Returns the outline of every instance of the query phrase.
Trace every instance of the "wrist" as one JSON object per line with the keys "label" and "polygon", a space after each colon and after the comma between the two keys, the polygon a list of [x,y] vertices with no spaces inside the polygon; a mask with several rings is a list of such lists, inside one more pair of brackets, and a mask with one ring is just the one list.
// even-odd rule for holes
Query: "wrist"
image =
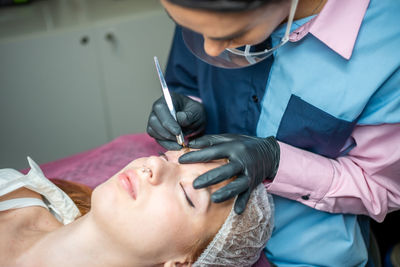
{"label": "wrist", "polygon": [[278,142],[274,136],[270,136],[266,138],[265,138],[267,154],[267,161],[268,159],[270,165],[269,168],[269,175],[264,179],[266,180],[273,181],[277,173],[279,167],[280,159],[280,147]]}

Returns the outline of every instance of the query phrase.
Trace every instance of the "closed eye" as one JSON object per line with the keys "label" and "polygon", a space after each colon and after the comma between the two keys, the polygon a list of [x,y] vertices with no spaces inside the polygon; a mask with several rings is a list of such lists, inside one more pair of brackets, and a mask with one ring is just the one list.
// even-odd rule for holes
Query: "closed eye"
{"label": "closed eye", "polygon": [[188,196],[184,188],[181,183],[179,183],[184,193],[186,199],[188,203],[191,207],[195,208],[195,206],[191,200]]}

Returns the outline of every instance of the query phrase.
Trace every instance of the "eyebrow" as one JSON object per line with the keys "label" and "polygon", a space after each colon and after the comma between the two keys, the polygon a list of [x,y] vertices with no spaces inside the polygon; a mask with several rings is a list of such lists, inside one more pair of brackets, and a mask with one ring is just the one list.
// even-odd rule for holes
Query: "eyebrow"
{"label": "eyebrow", "polygon": [[[215,41],[226,41],[234,39],[240,37],[246,33],[247,31],[246,29],[242,29],[235,33],[230,34],[226,36],[220,37],[206,37],[208,38]],[[185,27],[180,24],[170,15],[168,11],[164,8],[165,11],[169,18],[175,23],[180,26]]]}
{"label": "eyebrow", "polygon": [[158,151],[159,157],[163,157],[163,158],[167,160],[165,161],[169,161],[168,157],[164,152],[160,151]]}

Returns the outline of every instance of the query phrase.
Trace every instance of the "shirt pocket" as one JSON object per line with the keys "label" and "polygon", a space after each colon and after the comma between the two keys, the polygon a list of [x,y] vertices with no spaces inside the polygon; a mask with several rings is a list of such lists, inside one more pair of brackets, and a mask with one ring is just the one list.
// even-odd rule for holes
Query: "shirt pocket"
{"label": "shirt pocket", "polygon": [[292,94],[280,123],[277,134],[277,139],[283,142],[299,148],[331,158],[335,158],[347,154],[356,144],[355,140],[350,136],[353,130],[357,120],[349,121],[339,119],[303,100],[299,97]]}

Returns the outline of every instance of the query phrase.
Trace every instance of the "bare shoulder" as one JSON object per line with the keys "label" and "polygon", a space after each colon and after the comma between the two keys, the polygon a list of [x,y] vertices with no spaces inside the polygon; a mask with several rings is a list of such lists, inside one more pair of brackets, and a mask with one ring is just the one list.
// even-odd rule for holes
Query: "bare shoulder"
{"label": "bare shoulder", "polygon": [[[1,237],[3,232],[10,232],[14,229],[18,230],[22,230],[21,228],[33,229],[38,230],[45,230],[61,224],[57,220],[46,208],[38,206],[31,206],[23,208],[12,209],[0,212],[0,235]],[[29,189],[23,187],[16,190],[0,197],[0,202],[3,201],[19,198],[35,198],[43,200],[42,196],[36,192]],[[47,222],[43,225],[41,224],[43,221]]]}
{"label": "bare shoulder", "polygon": [[[12,226],[16,226],[20,218],[25,216],[28,215],[32,215],[32,212],[30,210],[31,206],[27,208],[16,209],[12,209],[4,211],[0,211],[0,231],[3,230],[4,225],[6,225],[8,221],[13,221],[16,222],[12,224]],[[42,196],[39,194],[31,190],[24,187],[23,187],[2,196],[0,196],[0,202],[2,202],[8,200],[20,198],[34,198],[41,199],[42,201]],[[9,229],[10,230],[13,228]]]}
{"label": "bare shoulder", "polygon": [[[0,266],[10,266],[14,260],[18,258],[21,254],[28,249],[44,235],[44,234],[54,230],[62,225],[47,209],[39,206],[31,206],[29,207],[0,211]],[[19,198],[33,198],[42,199],[41,195],[26,188],[21,188],[0,197],[0,202],[3,201]]]}
{"label": "bare shoulder", "polygon": [[31,190],[24,187],[22,187],[20,188],[2,196],[0,196],[0,202],[3,201],[16,198],[35,198],[42,199],[41,195]]}

